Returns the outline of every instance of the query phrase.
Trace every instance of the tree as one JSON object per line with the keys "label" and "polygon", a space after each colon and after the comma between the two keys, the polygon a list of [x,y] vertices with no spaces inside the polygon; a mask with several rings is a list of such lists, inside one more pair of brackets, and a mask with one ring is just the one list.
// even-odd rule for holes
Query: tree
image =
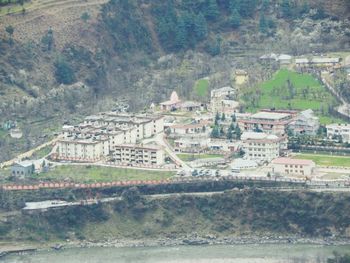
{"label": "tree", "polygon": [[236,121],[236,115],[234,113],[231,118],[232,118],[232,122],[235,123]]}
{"label": "tree", "polygon": [[53,46],[54,41],[54,37],[52,29],[50,28],[47,32],[42,38],[41,41],[44,46],[45,44],[45,48],[49,51],[51,51]]}
{"label": "tree", "polygon": [[58,83],[67,84],[72,84],[75,80],[75,75],[73,70],[71,66],[62,58],[58,58],[54,64],[55,68],[55,76],[56,80]]}
{"label": "tree", "polygon": [[221,120],[223,121],[227,120],[226,119],[225,113],[222,113]]}
{"label": "tree", "polygon": [[217,111],[215,118],[214,124],[217,126],[219,124],[220,116],[218,112]]}
{"label": "tree", "polygon": [[242,132],[241,134],[241,130],[238,125],[236,125],[235,130],[235,136],[237,140],[240,140],[241,136]]}
{"label": "tree", "polygon": [[86,23],[90,18],[90,17],[89,13],[85,12],[81,15],[81,19]]}
{"label": "tree", "polygon": [[202,40],[206,38],[208,33],[207,24],[207,23],[203,14],[201,13],[200,13],[195,17],[194,26],[194,32],[197,40]]}
{"label": "tree", "polygon": [[216,20],[220,13],[219,10],[218,5],[216,1],[217,0],[207,0],[206,13],[206,17],[210,20]]}
{"label": "tree", "polygon": [[5,28],[5,29],[8,34],[10,37],[11,39],[14,33],[14,27],[11,25],[10,25]]}
{"label": "tree", "polygon": [[260,16],[259,25],[259,31],[262,33],[267,33],[268,29],[267,31],[268,27],[267,22],[264,15],[262,15]]}
{"label": "tree", "polygon": [[220,137],[220,133],[219,128],[217,125],[215,125],[211,133],[211,138],[219,138]]}
{"label": "tree", "polygon": [[292,14],[291,6],[289,0],[283,0],[282,5],[281,3],[281,8],[282,14],[284,18],[291,18]]}
{"label": "tree", "polygon": [[230,17],[230,25],[234,28],[238,28],[240,26],[241,22],[241,17],[238,11],[236,10],[238,9],[234,9],[232,12],[231,16]]}
{"label": "tree", "polygon": [[184,19],[183,21],[182,17],[179,17],[178,21],[177,28],[175,36],[175,46],[177,49],[181,49],[185,47],[186,45],[186,29]]}

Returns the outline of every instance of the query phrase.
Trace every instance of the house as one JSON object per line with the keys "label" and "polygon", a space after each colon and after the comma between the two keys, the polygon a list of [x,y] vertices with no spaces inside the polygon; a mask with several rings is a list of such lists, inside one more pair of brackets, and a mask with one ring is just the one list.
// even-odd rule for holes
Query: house
{"label": "house", "polygon": [[271,54],[265,54],[260,57],[260,60],[265,61],[277,61],[278,57],[278,55],[274,53],[269,53]]}
{"label": "house", "polygon": [[11,175],[21,178],[24,178],[33,174],[35,169],[33,163],[29,161],[21,161],[23,162],[18,162],[13,164],[11,167]]}
{"label": "house", "polygon": [[292,60],[292,56],[285,54],[280,54],[277,58],[277,62],[278,60],[280,64],[283,65],[287,65],[291,64]]}
{"label": "house", "polygon": [[208,149],[212,151],[227,152],[229,153],[234,152],[239,150],[240,146],[240,142],[236,141],[231,142],[230,140],[222,139],[215,139],[211,138],[208,142]]}
{"label": "house", "polygon": [[330,125],[326,125],[327,133],[327,137],[330,139],[332,139],[336,137],[341,137],[342,141],[346,143],[350,143],[350,124],[328,124]]}
{"label": "house", "polygon": [[182,102],[179,107],[181,110],[190,112],[195,111],[201,110],[202,104],[198,102],[192,101],[184,101],[186,102]]}
{"label": "house", "polygon": [[250,160],[240,158],[233,160],[233,161],[230,166],[231,166],[231,169],[236,169],[240,170],[245,169],[254,169],[258,167],[258,163],[256,161]]}
{"label": "house", "polygon": [[185,134],[193,134],[204,133],[208,133],[210,128],[210,122],[206,121],[200,121],[202,122],[198,122],[187,124],[176,124],[169,127],[171,133],[182,135]]}
{"label": "house", "polygon": [[244,70],[236,70],[235,73],[235,82],[237,86],[242,85],[248,81],[249,77],[248,73]]}
{"label": "house", "polygon": [[175,152],[197,153],[203,152],[207,147],[208,145],[208,139],[206,138],[194,137],[190,137],[186,138],[185,136],[174,141],[174,148]]}
{"label": "house", "polygon": [[310,59],[306,58],[297,58],[295,61],[295,65],[300,68],[307,67],[340,67],[341,65],[341,58],[337,57],[314,57]]}
{"label": "house", "polygon": [[[231,107],[231,106],[236,107],[238,106],[238,102],[234,102],[235,92],[234,88],[229,87],[222,87],[224,88],[216,89],[211,91],[211,97],[210,106],[212,113],[217,113],[217,112],[221,113],[223,109]],[[232,104],[229,104],[231,100]]]}
{"label": "house", "polygon": [[289,125],[288,128],[292,131],[294,135],[300,135],[304,134],[306,135],[315,136],[317,133],[320,126],[319,118],[315,116],[313,111],[311,109],[307,109],[309,110],[302,111],[299,113]]}
{"label": "house", "polygon": [[297,58],[296,60],[295,58],[295,63],[296,67],[301,68],[308,67],[309,65],[309,59],[305,58]]}
{"label": "house", "polygon": [[314,162],[311,160],[298,159],[286,158],[278,158],[271,161],[272,168],[272,172],[276,174],[280,174],[308,176],[312,175],[314,171],[316,166]]}
{"label": "house", "polygon": [[286,138],[282,137],[282,138],[275,135],[263,133],[253,132],[245,132],[241,135],[242,147],[245,154],[245,159],[251,160],[259,162],[270,162],[274,159],[280,156],[280,151],[281,153],[282,148],[285,148]]}
{"label": "house", "polygon": [[239,126],[242,131],[261,131],[265,133],[278,135],[279,136],[284,136],[286,133],[286,129],[289,124],[293,119],[293,115],[289,113],[268,111],[261,111],[248,117],[237,120]]}
{"label": "house", "polygon": [[160,103],[161,110],[164,111],[170,111],[178,109],[181,103],[181,100],[180,100],[176,91],[173,91],[171,95],[169,100],[164,102]]}

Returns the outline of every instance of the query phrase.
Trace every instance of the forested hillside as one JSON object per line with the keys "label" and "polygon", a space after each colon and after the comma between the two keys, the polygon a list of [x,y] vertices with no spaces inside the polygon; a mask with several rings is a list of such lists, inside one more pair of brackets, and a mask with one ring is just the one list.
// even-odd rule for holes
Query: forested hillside
{"label": "forested hillside", "polygon": [[349,48],[350,27],[349,16],[350,0],[327,1],[279,0],[176,0],[112,0],[108,2],[101,0],[83,0],[46,2],[41,0],[23,2],[27,12],[6,15],[22,1],[1,2],[0,21],[1,26],[0,43],[0,123],[15,121],[24,132],[24,139],[12,140],[4,130],[0,129],[0,160],[7,158],[16,152],[28,149],[50,137],[64,123],[73,123],[83,115],[112,107],[117,100],[127,100],[134,109],[146,108],[152,101],[158,102],[167,98],[173,89],[177,90],[180,96],[207,101],[206,97],[198,98],[193,88],[197,80],[208,77],[210,89],[232,84],[232,73],[235,69],[242,68],[252,72],[250,80],[252,84],[265,80],[276,68],[263,67],[257,63],[257,58],[267,52],[284,52],[296,55],[313,52],[337,51]]}

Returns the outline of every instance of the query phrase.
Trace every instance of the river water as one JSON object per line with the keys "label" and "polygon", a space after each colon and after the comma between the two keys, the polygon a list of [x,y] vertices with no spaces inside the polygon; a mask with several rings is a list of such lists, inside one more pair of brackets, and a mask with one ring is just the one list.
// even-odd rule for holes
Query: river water
{"label": "river water", "polygon": [[1,262],[8,263],[107,263],[139,263],[143,262],[148,263],[209,263],[239,263],[243,262],[254,263],[275,263],[280,262],[284,263],[309,262],[321,263],[325,262],[328,257],[332,256],[333,250],[342,253],[350,253],[350,246],[330,246],[308,245],[220,245],[215,246],[186,246],[164,247],[136,248],[98,248],[76,249],[69,249],[58,251],[41,252],[23,255],[12,255],[4,258]]}

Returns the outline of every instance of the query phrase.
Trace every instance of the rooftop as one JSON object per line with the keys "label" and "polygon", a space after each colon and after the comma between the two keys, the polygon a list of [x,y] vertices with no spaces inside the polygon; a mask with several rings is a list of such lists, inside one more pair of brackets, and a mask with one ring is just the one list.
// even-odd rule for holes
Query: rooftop
{"label": "rooftop", "polygon": [[259,112],[257,113],[252,115],[251,118],[254,119],[264,119],[275,120],[279,120],[284,119],[291,116],[290,114],[285,113],[267,112]]}
{"label": "rooftop", "polygon": [[300,159],[295,159],[283,157],[275,159],[271,162],[274,164],[291,165],[315,165],[315,164],[312,160]]}
{"label": "rooftop", "polygon": [[275,135],[263,133],[253,132],[245,132],[241,135],[241,139],[244,140],[275,140],[279,139],[279,137]]}

